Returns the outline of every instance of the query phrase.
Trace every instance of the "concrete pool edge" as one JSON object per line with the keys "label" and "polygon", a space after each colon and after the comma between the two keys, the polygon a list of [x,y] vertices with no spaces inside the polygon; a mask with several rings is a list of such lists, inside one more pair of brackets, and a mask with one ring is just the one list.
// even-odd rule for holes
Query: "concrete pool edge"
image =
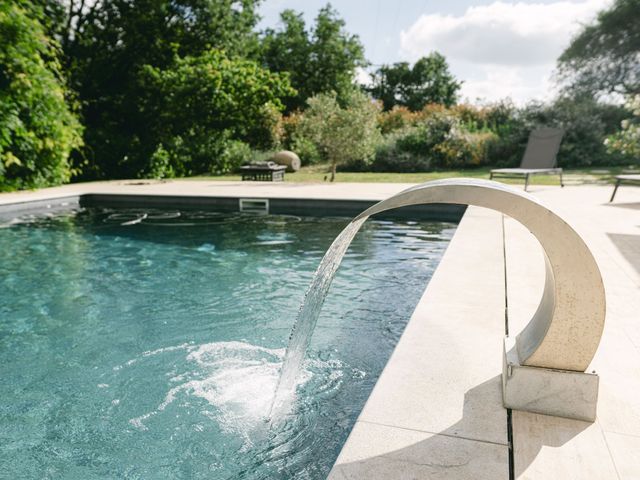
{"label": "concrete pool edge", "polygon": [[329,477],[333,480],[347,478],[438,478],[508,479],[509,474],[509,444],[507,436],[507,412],[502,406],[501,386],[502,354],[501,340],[505,332],[505,299],[501,220],[499,213],[475,207],[469,207],[448,247],[358,419]]}
{"label": "concrete pool edge", "polygon": [[[290,188],[284,191],[270,183],[258,182],[251,183],[176,181],[154,183],[110,182],[98,182],[68,185],[30,192],[5,193],[0,195],[0,216],[6,216],[12,213],[45,210],[60,206],[78,207],[143,208],[208,209],[224,212],[239,212],[239,199],[260,199],[268,201],[268,212],[273,214],[320,216],[353,217],[377,202],[409,186],[408,184],[381,184],[371,188],[362,188],[364,184],[333,184],[329,187],[323,184],[311,186],[311,192],[300,193],[300,189]],[[467,207],[463,205],[439,204],[408,207],[382,215],[377,218],[408,218],[418,220],[433,220],[458,223]]]}

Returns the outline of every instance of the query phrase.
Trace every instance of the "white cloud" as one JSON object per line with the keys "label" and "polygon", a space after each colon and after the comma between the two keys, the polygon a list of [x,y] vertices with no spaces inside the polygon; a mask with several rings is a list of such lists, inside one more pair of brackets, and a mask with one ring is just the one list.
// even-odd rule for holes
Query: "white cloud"
{"label": "white cloud", "polygon": [[596,13],[607,6],[611,0],[584,0],[579,2],[561,1],[553,3],[507,3],[499,1],[487,5],[470,7],[460,16],[437,14],[423,15],[406,31],[400,33],[401,55],[412,61],[432,51],[438,51],[446,56],[455,75],[465,81],[462,94],[470,98],[481,96],[488,99],[495,99],[510,96],[516,100],[523,101],[548,93],[550,75],[555,65],[555,61],[581,26],[594,18]]}
{"label": "white cloud", "polygon": [[368,86],[372,85],[372,80],[370,75],[368,71],[361,67],[357,67],[356,70],[356,74],[355,81],[356,83],[364,86]]}
{"label": "white cloud", "polygon": [[489,65],[474,65],[471,73],[463,85],[461,92],[463,99],[473,102],[477,100],[497,100],[509,97],[519,103],[532,99],[547,100],[552,98],[556,91],[550,77],[550,70],[544,66],[525,70],[516,67]]}

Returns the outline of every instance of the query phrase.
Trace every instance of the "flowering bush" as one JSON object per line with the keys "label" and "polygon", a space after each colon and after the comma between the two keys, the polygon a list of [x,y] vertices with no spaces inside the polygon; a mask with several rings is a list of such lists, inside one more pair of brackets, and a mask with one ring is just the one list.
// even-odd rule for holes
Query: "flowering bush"
{"label": "flowering bush", "polygon": [[621,131],[609,137],[604,141],[608,151],[612,152],[619,153],[626,157],[630,157],[638,163],[640,160],[640,95],[635,95],[630,98],[627,103],[627,107],[633,112],[634,117],[630,119],[626,119],[621,122]]}

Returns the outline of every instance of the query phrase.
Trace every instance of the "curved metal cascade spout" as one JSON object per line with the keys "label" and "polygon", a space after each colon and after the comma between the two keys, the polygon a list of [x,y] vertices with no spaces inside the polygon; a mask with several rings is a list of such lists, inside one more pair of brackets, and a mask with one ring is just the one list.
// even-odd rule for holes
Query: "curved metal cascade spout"
{"label": "curved metal cascade spout", "polygon": [[[594,356],[602,334],[605,315],[605,295],[600,273],[594,258],[582,239],[567,223],[529,194],[493,181],[465,179],[451,179],[424,183],[408,189],[374,205],[356,217],[335,240],[323,258],[306,295],[291,335],[274,404],[278,404],[286,394],[294,389],[297,375],[322,305],[332,279],[352,239],[369,216],[385,211],[406,206],[432,203],[474,205],[496,210],[522,223],[538,240],[542,248],[546,267],[545,284],[538,308],[530,322],[516,338],[511,357],[518,366],[569,372],[584,372]],[[590,418],[595,415],[595,397],[592,406],[593,413],[579,415],[574,418]],[[560,408],[555,414],[566,416]],[[597,398],[597,379],[594,392]]]}

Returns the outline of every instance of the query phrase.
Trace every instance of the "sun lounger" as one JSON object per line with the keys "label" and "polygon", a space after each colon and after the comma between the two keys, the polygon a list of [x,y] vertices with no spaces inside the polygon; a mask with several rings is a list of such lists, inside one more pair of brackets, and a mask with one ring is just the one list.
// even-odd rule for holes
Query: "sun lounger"
{"label": "sun lounger", "polygon": [[540,128],[531,132],[521,164],[519,168],[512,168],[492,169],[490,173],[490,179],[497,178],[524,178],[526,192],[529,182],[529,177],[538,174],[558,174],[560,177],[560,186],[564,186],[562,178],[562,168],[557,168],[557,155],[564,132],[562,129],[554,128]]}
{"label": "sun lounger", "polygon": [[640,185],[640,174],[627,174],[625,175],[620,175],[616,176],[616,181],[615,185],[610,201],[611,202],[613,201],[617,192],[619,186],[624,183]]}

